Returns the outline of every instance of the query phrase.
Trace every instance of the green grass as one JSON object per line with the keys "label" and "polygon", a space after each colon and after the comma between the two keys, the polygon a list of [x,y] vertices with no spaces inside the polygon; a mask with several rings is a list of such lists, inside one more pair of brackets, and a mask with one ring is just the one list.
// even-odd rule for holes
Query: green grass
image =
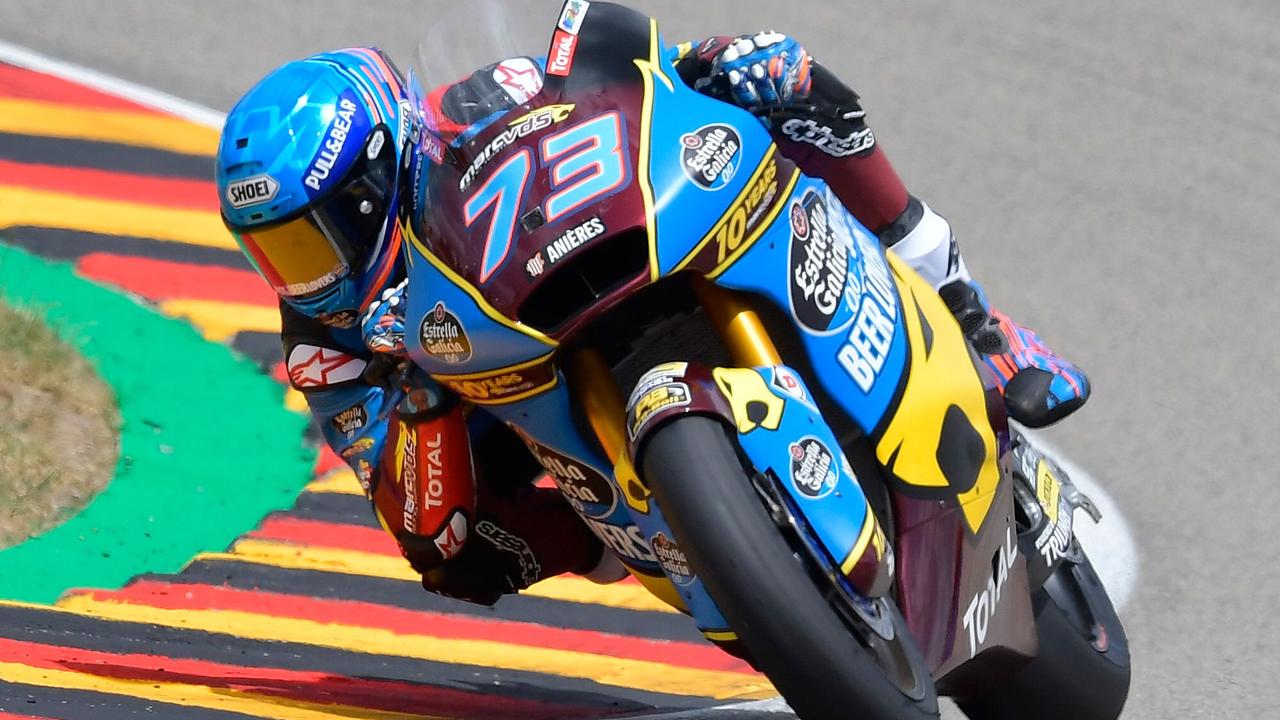
{"label": "green grass", "polygon": [[84,358],[60,340],[32,311],[0,305],[0,548],[16,544],[61,522],[90,501],[113,477],[119,452],[117,404],[111,392]]}

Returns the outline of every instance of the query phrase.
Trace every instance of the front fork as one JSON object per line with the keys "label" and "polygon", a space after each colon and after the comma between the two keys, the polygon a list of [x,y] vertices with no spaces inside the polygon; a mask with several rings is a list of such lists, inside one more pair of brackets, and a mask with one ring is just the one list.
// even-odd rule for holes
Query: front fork
{"label": "front fork", "polygon": [[[657,507],[651,507],[648,488],[635,469],[627,434],[628,407],[605,359],[594,347],[577,350],[567,362],[569,383],[608,459],[615,467],[615,477],[637,524],[655,545],[656,527],[666,526]],[[864,596],[875,597],[886,592],[892,580],[892,548],[850,472],[854,492],[863,502],[851,546],[848,526],[826,534],[812,522],[798,530],[813,552],[829,554],[842,579]],[[695,282],[696,294],[718,336],[727,348],[736,368],[760,368],[762,373],[780,374],[782,359],[758,315],[740,295],[701,279]],[[776,483],[788,482],[785,459],[779,462],[772,448],[788,448],[786,437],[763,438],[764,430],[749,439],[731,397],[715,397],[701,407],[718,406],[727,422],[738,425],[743,448],[759,469],[773,467]],[[710,599],[689,592],[689,578],[663,564],[671,583],[635,573],[637,579],[658,597],[680,609],[692,612],[706,631],[703,611],[719,616],[718,609],[701,607]],[[800,404],[792,394],[778,392],[775,402],[794,405],[809,428],[820,427],[828,437],[832,435],[811,402]],[[726,394],[722,378],[729,373],[761,374],[754,370],[716,369],[717,383],[703,383],[692,391]],[[812,518],[820,526],[824,521],[823,512]],[[826,440],[839,453],[833,436]],[[787,375],[799,384],[799,378],[787,370]],[[802,398],[808,394],[802,387],[797,390]],[[830,526],[834,520],[828,515],[824,524]],[[714,631],[707,636],[721,640]]]}

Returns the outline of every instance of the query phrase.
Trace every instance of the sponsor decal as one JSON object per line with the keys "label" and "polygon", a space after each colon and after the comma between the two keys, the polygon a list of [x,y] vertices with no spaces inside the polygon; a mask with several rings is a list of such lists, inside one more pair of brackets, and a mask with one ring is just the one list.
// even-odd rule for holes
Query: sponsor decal
{"label": "sponsor decal", "polygon": [[379,157],[386,142],[386,132],[378,131],[373,134],[366,148],[366,159],[373,160]]}
{"label": "sponsor decal", "polygon": [[279,182],[269,175],[263,174],[237,181],[228,185],[226,193],[226,200],[234,209],[242,209],[246,207],[267,203],[276,197],[280,188]]}
{"label": "sponsor decal", "polygon": [[371,495],[372,491],[373,468],[368,461],[362,459],[357,462],[355,472],[357,479],[367,496]]}
{"label": "sponsor decal", "polygon": [[723,124],[711,124],[681,137],[683,167],[686,175],[701,188],[714,191],[726,187],[736,174],[740,162],[743,143],[738,131],[731,126]]}
{"label": "sponsor decal", "polygon": [[1047,462],[1041,458],[1036,469],[1036,497],[1044,511],[1047,521],[1046,527],[1036,539],[1034,545],[1043,558],[1046,565],[1051,566],[1069,552],[1073,538],[1073,510],[1061,492],[1061,486]]}
{"label": "sponsor decal", "polygon": [[402,523],[405,531],[415,534],[420,533],[419,520],[418,492],[417,449],[417,431],[402,421],[399,425],[399,431],[396,454],[396,463],[405,500],[403,511]]}
{"label": "sponsor decal", "polygon": [[321,313],[316,316],[316,320],[325,326],[340,329],[350,329],[356,326],[359,316],[358,312],[354,310],[341,310],[333,313]]}
{"label": "sponsor decal", "polygon": [[714,232],[717,250],[716,265],[722,264],[750,238],[762,229],[762,220],[779,195],[778,166],[776,159],[771,157],[762,173],[729,210]]}
{"label": "sponsor decal", "polygon": [[529,546],[522,538],[501,528],[486,519],[476,524],[476,532],[495,547],[516,556],[521,570],[521,579],[525,587],[532,585],[541,579],[541,567]]}
{"label": "sponsor decal", "polygon": [[400,422],[395,459],[405,498],[403,525],[406,531],[421,535],[420,511],[425,509],[419,506],[419,498],[426,510],[441,507],[443,503],[444,488],[442,446],[442,436],[439,432],[425,441],[426,475],[425,494],[420,492],[422,480],[419,469],[419,437],[416,429],[405,423]]}
{"label": "sponsor decal", "polygon": [[631,406],[631,422],[628,427],[631,439],[634,440],[645,426],[661,411],[674,407],[688,406],[691,402],[691,394],[687,384],[674,382],[656,387],[644,394]]}
{"label": "sponsor decal", "polygon": [[[581,224],[564,232],[534,257],[540,259],[545,251],[546,263],[541,263],[542,267],[553,266],[593,240],[605,234],[607,229],[600,217],[594,217]],[[531,272],[531,276],[537,277]]]}
{"label": "sponsor decal", "polygon": [[985,643],[991,621],[998,610],[1002,596],[1002,591],[1009,577],[1009,572],[1014,566],[1018,551],[1017,545],[1012,528],[1007,528],[1005,544],[999,548],[997,555],[994,559],[993,572],[984,589],[972,598],[963,617],[963,626],[967,632],[970,650],[970,658],[976,656],[978,649]]}
{"label": "sponsor decal", "polygon": [[693,583],[695,576],[689,566],[687,558],[677,543],[660,530],[652,541],[652,548],[659,565],[667,574],[674,584],[681,586],[687,586]]}
{"label": "sponsor decal", "polygon": [[608,517],[613,513],[617,505],[617,496],[613,483],[587,464],[536,442],[528,441],[530,451],[546,470],[563,494],[578,513],[589,518],[600,519]]}
{"label": "sponsor decal", "polygon": [[577,36],[581,29],[582,24],[590,7],[590,2],[586,0],[566,0],[558,25],[560,29],[572,35]]}
{"label": "sponsor decal", "polygon": [[508,129],[499,134],[477,155],[460,181],[459,190],[464,191],[474,182],[480,171],[499,154],[519,140],[532,134],[546,129],[566,119],[575,108],[571,103],[541,107],[509,123]]}
{"label": "sponsor decal", "polygon": [[[419,144],[422,149],[423,154],[431,159],[437,165],[445,163],[445,151],[443,146],[432,134],[425,134]],[[415,166],[414,187],[420,187],[421,177],[424,168],[420,162]]]}
{"label": "sponsor decal", "polygon": [[649,565],[657,564],[658,560],[640,529],[634,525],[618,526],[594,519],[587,519],[586,524],[602,541],[610,549],[622,559],[634,564]]}
{"label": "sponsor decal", "polygon": [[787,403],[769,390],[769,383],[757,370],[748,368],[716,368],[711,372],[718,388],[730,405],[739,434],[746,435],[760,428],[776,432],[779,428]]}
{"label": "sponsor decal", "polygon": [[286,365],[291,384],[298,390],[340,384],[360,379],[367,363],[363,360],[341,351],[307,344],[300,344],[293,347],[289,354]]}
{"label": "sponsor decal", "polygon": [[857,313],[848,331],[847,339],[838,352],[837,361],[862,392],[869,393],[883,370],[897,330],[898,304],[889,269],[881,250],[859,236],[861,268],[863,280],[861,298],[846,292],[850,307],[856,304]]}
{"label": "sponsor decal", "polygon": [[460,510],[454,510],[448,522],[433,539],[433,543],[441,555],[442,560],[450,560],[461,552],[467,539],[468,531],[468,525],[466,515]]}
{"label": "sponsor decal", "polygon": [[367,131],[367,120],[360,114],[353,91],[346,91],[340,97],[336,106],[334,116],[325,134],[325,139],[316,155],[312,160],[304,177],[303,183],[312,197],[325,189],[324,183],[328,180],[347,146],[348,139],[353,135],[357,135],[357,142],[363,141],[363,133]]}
{"label": "sponsor decal", "polygon": [[420,329],[419,335],[424,352],[432,358],[448,364],[455,365],[469,361],[473,355],[472,345],[465,329],[456,315],[449,310],[443,302],[438,302],[433,310],[424,317]]}
{"label": "sponsor decal", "polygon": [[835,158],[844,158],[871,150],[875,146],[876,140],[872,130],[868,127],[854,131],[843,137],[830,127],[819,123],[809,118],[792,118],[783,123],[781,130],[791,141],[815,146],[822,152]]}
{"label": "sponsor decal", "polygon": [[670,383],[685,377],[688,369],[688,362],[670,362],[654,366],[639,379],[628,400],[628,407],[634,406],[639,398],[658,386]]}
{"label": "sponsor decal", "polygon": [[334,428],[348,438],[352,437],[367,425],[369,417],[363,404],[350,407],[336,415],[331,422]]}
{"label": "sponsor decal", "polygon": [[543,81],[541,72],[533,61],[525,57],[519,57],[503,61],[494,68],[492,76],[516,105],[522,105],[528,102],[543,89]]}
{"label": "sponsor decal", "polygon": [[540,250],[526,263],[526,271],[531,278],[536,278],[541,276],[545,270],[547,264]]}
{"label": "sponsor decal", "polygon": [[852,318],[852,308],[840,313],[846,298],[856,298],[862,295],[862,271],[860,265],[851,261],[853,239],[848,233],[839,231],[832,220],[830,206],[820,193],[811,189],[791,204],[790,219],[792,233],[789,256],[789,296],[794,317],[801,326],[813,333],[823,334],[831,330],[839,313],[846,320]]}
{"label": "sponsor decal", "polygon": [[495,404],[510,400],[519,396],[526,396],[535,391],[553,386],[558,380],[554,367],[550,365],[543,365],[525,370],[502,373],[484,377],[460,378],[437,377],[443,384],[461,397],[480,404]]}
{"label": "sponsor decal", "polygon": [[[398,105],[400,116],[397,138],[402,144],[406,141],[414,145],[418,144],[422,134],[421,124],[417,121],[418,115],[415,111],[413,102],[406,98],[401,100]],[[407,168],[410,160],[409,154],[405,155],[403,167]],[[369,158],[375,158],[376,154]]]}
{"label": "sponsor decal", "polygon": [[350,459],[360,454],[372,450],[376,442],[371,438],[366,437],[355,441],[352,445],[341,452],[341,457],[345,459]]}
{"label": "sponsor decal", "polygon": [[795,372],[784,366],[773,367],[773,373],[771,381],[772,386],[784,395],[792,398],[812,408],[816,409],[808,396],[803,383]]}
{"label": "sponsor decal", "polygon": [[807,436],[789,446],[790,458],[790,472],[793,483],[800,493],[810,499],[820,499],[830,494],[835,488],[838,476],[835,463],[835,456],[821,440],[812,436]]}
{"label": "sponsor decal", "polygon": [[571,72],[578,41],[578,37],[561,29],[557,29],[554,34],[548,60],[547,74],[559,77],[568,77]]}

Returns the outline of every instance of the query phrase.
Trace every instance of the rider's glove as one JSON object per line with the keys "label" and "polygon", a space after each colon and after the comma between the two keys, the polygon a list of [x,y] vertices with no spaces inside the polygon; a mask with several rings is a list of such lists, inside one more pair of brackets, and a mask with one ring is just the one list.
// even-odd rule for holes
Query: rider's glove
{"label": "rider's glove", "polygon": [[812,87],[811,59],[807,51],[792,37],[774,32],[765,32],[752,36],[741,36],[722,51],[713,63],[713,77],[723,77],[729,87],[735,102],[743,108],[754,112],[781,108],[794,101],[807,99]]}
{"label": "rider's glove", "polygon": [[362,321],[362,331],[365,344],[373,352],[396,356],[406,356],[405,339],[405,315],[407,280],[392,288],[386,289],[379,300],[371,303]]}

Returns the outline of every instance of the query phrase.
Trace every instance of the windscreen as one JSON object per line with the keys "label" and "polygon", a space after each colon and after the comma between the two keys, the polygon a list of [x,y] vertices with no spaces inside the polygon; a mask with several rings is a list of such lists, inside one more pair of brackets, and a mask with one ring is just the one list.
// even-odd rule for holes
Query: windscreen
{"label": "windscreen", "polygon": [[[542,87],[541,77],[532,61],[547,56],[558,26],[575,35],[590,4],[584,0],[571,0],[567,4],[558,0],[428,0],[428,17],[434,18],[434,23],[426,31],[417,49],[416,74],[427,93],[469,77],[479,69],[497,65],[492,70],[496,85],[490,87],[491,92],[503,92],[523,104],[539,93]],[[497,104],[502,98],[475,98],[476,103]]]}

